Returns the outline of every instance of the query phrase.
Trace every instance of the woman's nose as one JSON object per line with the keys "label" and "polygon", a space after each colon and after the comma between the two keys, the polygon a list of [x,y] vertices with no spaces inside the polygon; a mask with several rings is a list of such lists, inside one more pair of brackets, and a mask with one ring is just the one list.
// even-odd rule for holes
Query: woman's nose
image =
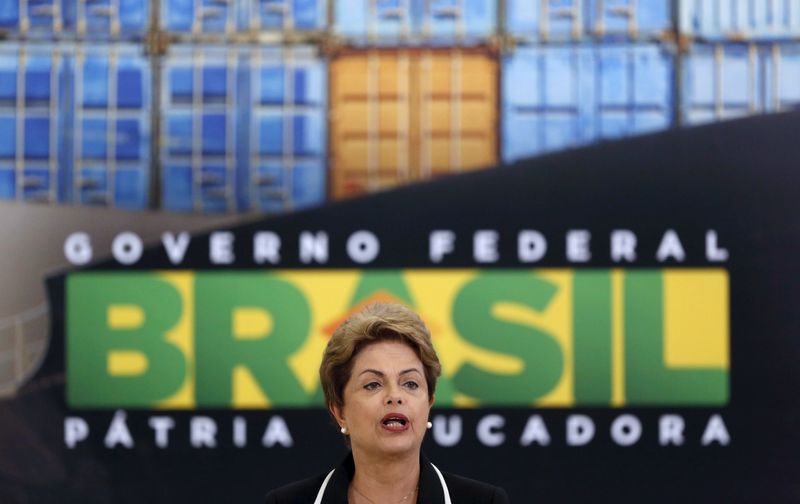
{"label": "woman's nose", "polygon": [[402,399],[399,391],[394,387],[388,387],[387,390],[386,405],[396,404],[402,404]]}

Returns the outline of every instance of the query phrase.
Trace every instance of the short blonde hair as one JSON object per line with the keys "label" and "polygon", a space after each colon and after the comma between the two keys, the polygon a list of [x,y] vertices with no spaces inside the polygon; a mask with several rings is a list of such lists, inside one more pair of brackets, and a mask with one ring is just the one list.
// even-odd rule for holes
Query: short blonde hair
{"label": "short blonde hair", "polygon": [[441,373],[441,365],[432,344],[430,332],[420,317],[413,311],[404,305],[380,302],[368,305],[361,311],[350,317],[335,330],[324,352],[319,372],[326,403],[329,409],[334,405],[341,409],[344,405],[343,390],[351,376],[354,358],[367,345],[382,341],[400,341],[412,348],[422,363],[428,389],[429,401],[433,400],[437,380]]}

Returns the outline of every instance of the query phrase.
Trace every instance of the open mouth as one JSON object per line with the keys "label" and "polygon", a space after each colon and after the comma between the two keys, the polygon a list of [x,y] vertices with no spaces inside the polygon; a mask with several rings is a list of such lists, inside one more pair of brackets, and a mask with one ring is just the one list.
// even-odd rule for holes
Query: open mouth
{"label": "open mouth", "polygon": [[408,419],[405,415],[393,413],[390,413],[383,417],[381,422],[384,427],[390,430],[400,431],[406,429],[409,423]]}

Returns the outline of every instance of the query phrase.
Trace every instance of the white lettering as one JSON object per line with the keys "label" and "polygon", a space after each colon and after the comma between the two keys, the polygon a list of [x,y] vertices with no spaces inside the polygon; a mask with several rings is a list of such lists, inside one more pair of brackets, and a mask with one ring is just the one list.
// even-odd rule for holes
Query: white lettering
{"label": "white lettering", "polygon": [[567,430],[567,444],[570,446],[580,446],[588,444],[593,438],[595,431],[595,427],[593,422],[590,417],[583,415],[575,414],[569,416],[567,419]]}
{"label": "white lettering", "polygon": [[497,244],[499,237],[498,232],[491,230],[479,230],[474,233],[473,240],[473,255],[476,262],[481,263],[491,263],[495,262],[500,258],[497,249]]}
{"label": "white lettering", "polygon": [[672,444],[678,446],[683,445],[684,441],[683,431],[685,427],[684,421],[682,417],[678,415],[662,415],[659,420],[659,442],[661,446],[666,446]]}
{"label": "white lettering", "polygon": [[614,442],[621,446],[630,446],[634,444],[641,438],[642,428],[640,421],[634,416],[629,414],[619,415],[612,423],[611,428],[611,435]]}
{"label": "white lettering", "polygon": [[120,444],[127,448],[132,448],[134,444],[129,430],[126,423],[126,413],[119,409],[115,414],[105,437],[104,443],[107,448],[113,448],[118,444]]}
{"label": "white lettering", "polygon": [[300,252],[300,261],[307,265],[313,261],[323,264],[327,262],[328,258],[328,237],[327,233],[320,231],[315,234],[305,231],[300,234],[299,246]]}
{"label": "white lettering", "polygon": [[659,246],[656,257],[659,262],[663,262],[671,257],[679,262],[683,262],[685,258],[685,252],[677,233],[671,229],[666,231]]}
{"label": "white lettering", "polygon": [[235,416],[233,422],[233,441],[235,446],[240,447],[245,447],[247,443],[247,439],[246,422],[244,418],[239,416]]}
{"label": "white lettering", "polygon": [[210,261],[214,264],[231,264],[234,260],[233,248],[234,234],[226,231],[212,232],[210,238],[209,249]]}
{"label": "white lettering", "polygon": [[140,238],[137,234],[130,232],[124,232],[117,235],[112,242],[112,254],[117,261],[122,264],[129,265],[136,263],[140,259],[143,249],[143,244]]}
{"label": "white lettering", "polygon": [[540,232],[533,230],[524,230],[519,232],[518,237],[518,257],[520,262],[528,263],[537,262],[543,258],[547,250],[547,242],[545,238]]}
{"label": "white lettering", "polygon": [[75,447],[77,443],[86,439],[87,439],[89,432],[89,428],[87,423],[83,418],[77,417],[66,417],[64,421],[64,441],[66,446],[71,449]]}
{"label": "white lettering", "polygon": [[280,260],[280,252],[281,242],[280,238],[276,233],[268,231],[261,231],[254,234],[253,248],[254,260],[257,264],[262,264],[266,262],[273,264],[277,264]]}
{"label": "white lettering", "polygon": [[477,433],[478,439],[486,446],[495,447],[504,443],[505,439],[505,434],[500,431],[505,424],[505,420],[502,416],[495,414],[491,414],[482,418],[477,425]]}
{"label": "white lettering", "polygon": [[591,258],[589,247],[591,236],[590,232],[586,230],[571,230],[567,232],[566,241],[566,253],[567,259],[571,262],[588,262]]}
{"label": "white lettering", "polygon": [[176,238],[171,232],[164,232],[162,235],[162,243],[167,253],[169,259],[172,264],[176,265],[182,262],[191,239],[189,232],[180,232]]}
{"label": "white lettering", "polygon": [[706,234],[706,256],[708,261],[713,262],[724,262],[728,260],[729,255],[728,250],[719,247],[718,242],[718,237],[716,231],[710,229]]}
{"label": "white lettering", "polygon": [[93,253],[89,235],[83,232],[77,232],[69,235],[65,241],[63,250],[66,258],[72,265],[84,265],[89,263],[92,259]]}
{"label": "white lettering", "polygon": [[287,425],[282,417],[276,415],[271,418],[269,422],[262,438],[262,445],[266,447],[271,447],[277,444],[279,444],[285,447],[293,447],[293,441]]}
{"label": "white lettering", "polygon": [[379,240],[371,231],[361,230],[352,234],[348,239],[346,246],[349,257],[356,263],[365,264],[373,261],[378,255],[380,248]]}
{"label": "white lettering", "polygon": [[520,444],[523,446],[528,446],[535,442],[543,446],[548,446],[550,443],[550,436],[545,424],[540,415],[533,415],[528,419],[520,440]]}
{"label": "white lettering", "polygon": [[195,448],[199,448],[203,447],[214,448],[216,447],[216,441],[215,437],[217,432],[217,426],[215,421],[211,418],[204,416],[197,416],[190,419],[190,443]]}
{"label": "white lettering", "polygon": [[727,446],[730,442],[730,436],[721,415],[713,415],[709,420],[703,434],[701,444],[706,447],[716,440],[721,446]]}
{"label": "white lettering", "polygon": [[436,415],[432,421],[433,425],[432,434],[435,441],[438,445],[447,447],[454,446],[460,442],[462,435],[462,418],[458,415],[452,415],[448,418],[443,415]]}
{"label": "white lettering", "polygon": [[155,431],[155,444],[160,448],[167,448],[169,444],[169,430],[175,427],[175,422],[171,417],[163,416],[150,417],[148,422],[149,426]]}
{"label": "white lettering", "polygon": [[636,254],[635,250],[637,242],[636,234],[629,230],[614,230],[611,234],[611,248],[610,252],[612,261],[616,262],[620,262],[623,260],[630,262],[634,262],[636,259]]}
{"label": "white lettering", "polygon": [[434,263],[440,263],[445,255],[454,252],[455,233],[449,230],[437,230],[431,232],[429,239],[429,252],[430,260]]}

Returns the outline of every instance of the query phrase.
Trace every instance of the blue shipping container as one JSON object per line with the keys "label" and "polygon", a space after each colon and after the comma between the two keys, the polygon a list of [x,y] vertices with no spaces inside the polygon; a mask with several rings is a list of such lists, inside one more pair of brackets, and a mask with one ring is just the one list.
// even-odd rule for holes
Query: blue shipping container
{"label": "blue shipping container", "polygon": [[233,211],[237,208],[236,182],[237,164],[244,162],[237,148],[241,118],[240,84],[243,80],[239,70],[240,50],[214,46],[172,46],[166,59],[162,79],[161,102],[162,118],[161,166],[162,170],[162,206],[168,210],[218,212]]}
{"label": "blue shipping container", "polygon": [[757,113],[774,112],[800,108],[800,43],[775,43],[759,44],[719,43],[715,44],[695,44],[683,58],[682,119],[685,124],[696,124],[744,116]]}
{"label": "blue shipping container", "polygon": [[110,205],[123,208],[142,209],[147,207],[150,165],[150,126],[151,74],[148,60],[144,58],[140,47],[115,45],[103,46],[94,45],[90,47],[80,46],[75,50],[72,75],[74,88],[70,177],[68,191],[63,199],[79,203]]}
{"label": "blue shipping container", "polygon": [[5,33],[11,38],[17,36],[34,39],[50,38],[61,35],[64,29],[64,0],[3,0],[0,4],[0,34]]}
{"label": "blue shipping container", "polygon": [[107,40],[142,39],[148,25],[150,0],[5,0],[0,3],[0,33],[6,33],[9,38],[43,39],[56,38],[91,38]]}
{"label": "blue shipping container", "polygon": [[62,173],[58,168],[64,165],[63,135],[64,115],[62,109],[64,82],[63,53],[56,47],[39,45],[27,46],[5,44],[0,47],[0,197],[52,202],[57,202],[59,185],[62,181]]}
{"label": "blue shipping container", "polygon": [[339,0],[334,4],[334,32],[356,42],[374,45],[393,45],[398,43],[448,45],[477,42],[493,35],[497,30],[497,0],[351,0],[347,1]]}
{"label": "blue shipping container", "polygon": [[295,47],[253,50],[248,56],[249,78],[249,97],[247,111],[250,115],[249,163],[245,176],[240,177],[239,207],[265,212],[277,212],[312,206],[324,202],[326,193],[326,66],[313,47]]}
{"label": "blue shipping container", "polygon": [[673,27],[670,0],[653,0],[645,2],[633,0],[506,0],[506,29],[513,36],[525,42],[568,41],[588,38],[609,39],[667,39]]}
{"label": "blue shipping container", "polygon": [[142,39],[148,26],[149,18],[150,0],[66,0],[65,11],[65,21],[66,29],[81,38],[85,38],[108,40],[123,40]]}
{"label": "blue shipping container", "polygon": [[248,27],[253,30],[264,31],[304,31],[321,30],[326,27],[327,7],[327,2],[323,0],[251,0],[250,11],[247,17],[249,23]]}
{"label": "blue shipping container", "polygon": [[674,53],[659,44],[603,44],[599,45],[538,46],[521,46],[503,61],[501,80],[503,116],[502,121],[502,153],[505,162],[554,150],[586,144],[604,138],[615,138],[668,128],[672,121],[672,102],[674,67]]}
{"label": "blue shipping container", "polygon": [[161,0],[161,28],[170,32],[197,34],[201,33],[228,34],[243,30],[249,26],[247,19],[249,0]]}
{"label": "blue shipping container", "polygon": [[681,0],[679,5],[681,33],[690,37],[709,41],[780,40],[800,39],[800,0]]}

